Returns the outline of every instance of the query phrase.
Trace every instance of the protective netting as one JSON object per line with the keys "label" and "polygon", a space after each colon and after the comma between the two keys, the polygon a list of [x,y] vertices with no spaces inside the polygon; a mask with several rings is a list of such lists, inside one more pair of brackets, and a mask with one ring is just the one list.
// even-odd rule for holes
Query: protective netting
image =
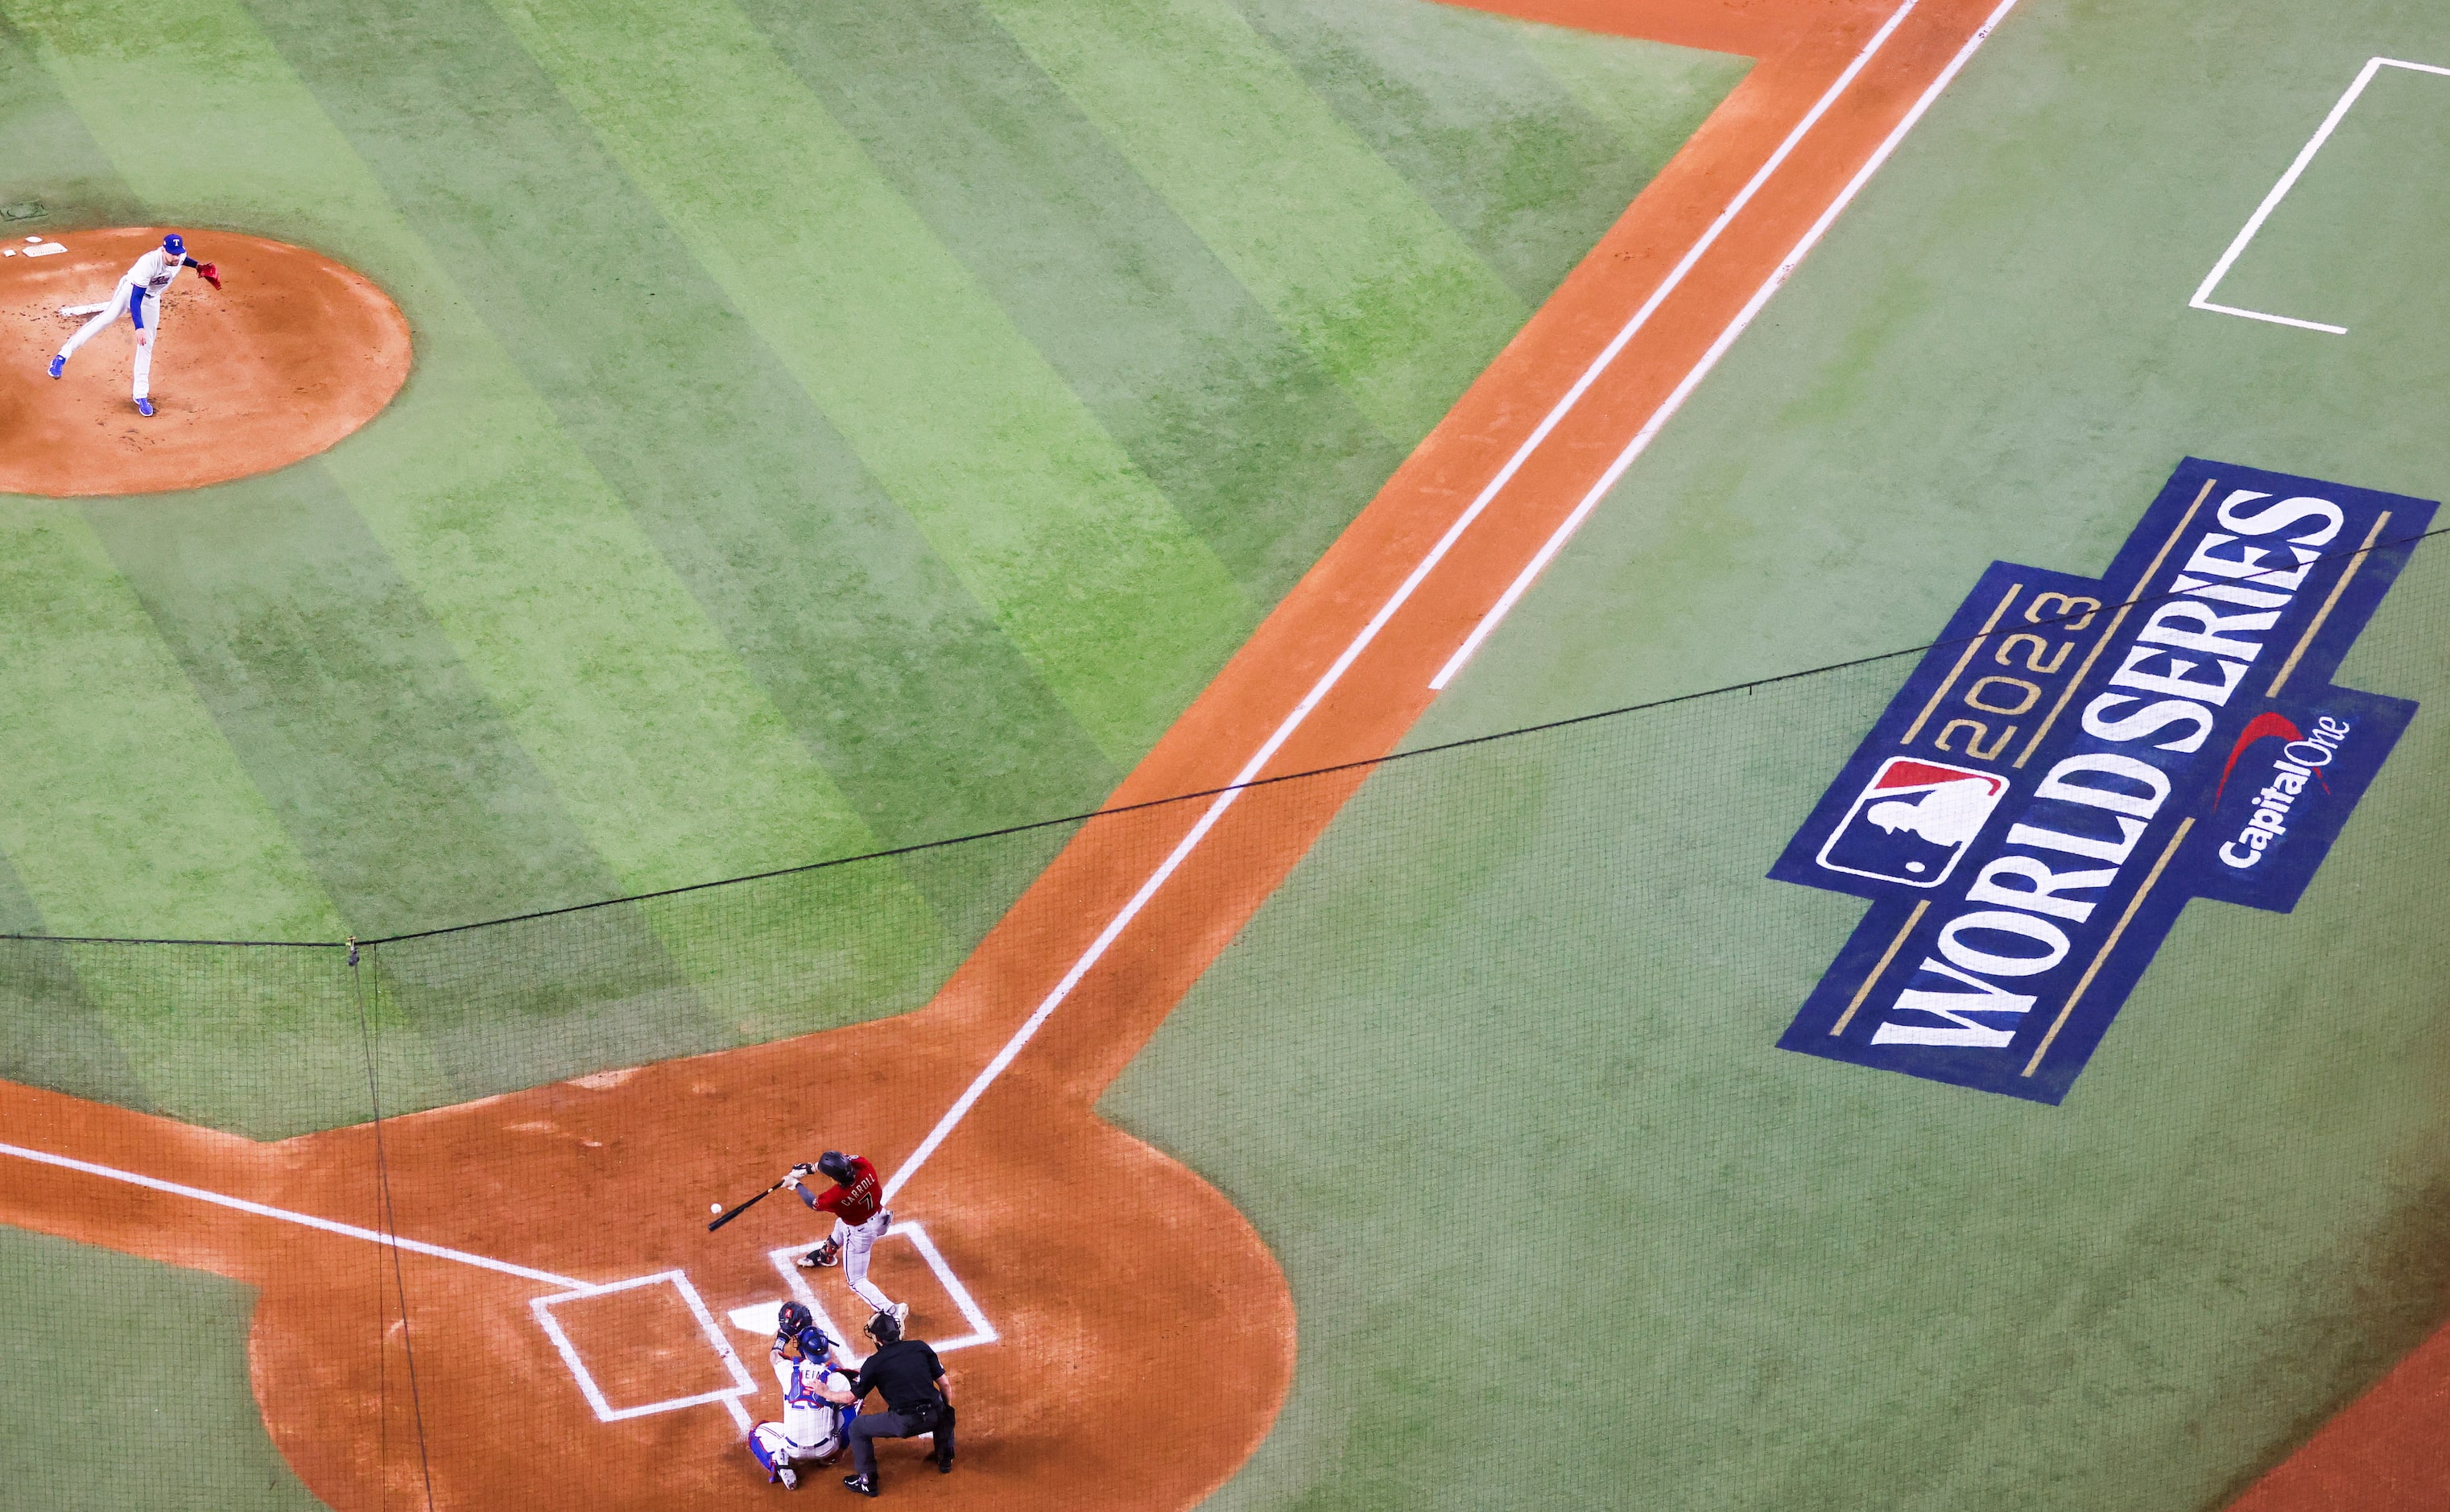
{"label": "protective netting", "polygon": [[[1201,891],[1219,876],[1292,871],[1105,1101],[1104,1112],[1211,1179],[1255,1223],[1301,1298],[1305,1358],[1283,1423],[1220,1506],[1468,1504],[1489,1410],[1538,1403],[1449,1393],[1321,1472],[1344,1404],[1407,1397],[1411,1386],[1357,1373],[1396,1331],[1410,1370],[1466,1372],[1519,1345],[1520,1295],[1568,1295],[1578,1408],[1546,1424],[1548,1466],[1520,1484],[1575,1504],[1775,1505],[1798,1483],[1811,1504],[2008,1505],[2209,1506],[2278,1457],[2438,1322],[2444,1271],[2422,1202],[2450,1187],[2450,1130],[2422,1089],[2450,1064],[2439,903],[2450,877],[2450,547],[2421,545],[2334,680],[2423,706],[2294,916],[2195,902],[2069,1106],[2049,1112],[1772,1048],[1862,911],[1860,902],[1762,876],[1926,649],[1266,784],[1246,793],[1146,916],[1168,926],[1245,904]],[[0,940],[0,1078],[266,1140],[348,1127],[610,1071],[879,1019],[922,1006],[1061,847],[1084,837],[1125,881],[1153,875],[1215,794],[559,913],[351,945]],[[465,1503],[475,1423],[574,1391],[562,1378],[487,1385],[453,1360],[452,1289],[411,1257],[348,1282],[358,1343],[321,1359],[333,1399],[381,1398],[331,1418],[356,1468],[299,1464],[295,1425],[265,1438],[250,1396],[298,1357],[203,1343],[192,1460],[224,1505],[311,1506],[307,1483],[356,1506]],[[248,1314],[247,1291],[11,1230],[0,1275],[61,1352],[107,1345],[76,1309],[138,1292],[211,1341]],[[344,1134],[318,1159],[349,1162],[350,1224],[410,1237],[435,1227],[432,1176],[395,1202],[377,1143]],[[569,1359],[610,1360],[622,1328],[695,1326],[653,1287],[558,1305]],[[488,1326],[534,1331],[530,1294],[618,1270],[585,1242],[568,1261],[512,1221],[469,1239],[547,1271]],[[1451,1182],[1503,1170],[1518,1218],[1457,1266]],[[1821,1412],[1844,1426],[1839,1449],[1762,1451],[1740,1426]],[[1049,921],[1110,909],[1129,891],[1110,873],[1029,903]],[[1888,1293],[1846,1305],[1869,1269],[1915,1281],[1946,1319],[1916,1324]],[[2285,1203],[2259,1196],[2291,1115],[2313,1122]],[[602,1370],[607,1400],[727,1389],[728,1376],[672,1386]],[[120,1504],[64,1467],[27,1505]],[[307,1175],[274,1172],[258,1197],[319,1212]],[[219,1147],[198,1146],[166,1178],[207,1186]],[[586,1191],[607,1235],[638,1190]],[[265,1284],[203,1236],[196,1267]],[[2082,1289],[2132,1286],[2138,1302],[2070,1303],[2061,1277]],[[1981,1254],[1947,1277],[1952,1226],[1980,1236]],[[1601,1284],[1630,1248],[1643,1257],[1624,1296]],[[460,1175],[474,1187],[511,1178],[477,1153]],[[44,1147],[53,1131],[11,1121],[0,1140]],[[766,1401],[761,1342],[735,1339]],[[1935,1360],[1897,1346],[1935,1327]],[[951,1270],[983,1263],[945,1237]],[[2162,1207],[2122,1203],[2151,1179]]]}

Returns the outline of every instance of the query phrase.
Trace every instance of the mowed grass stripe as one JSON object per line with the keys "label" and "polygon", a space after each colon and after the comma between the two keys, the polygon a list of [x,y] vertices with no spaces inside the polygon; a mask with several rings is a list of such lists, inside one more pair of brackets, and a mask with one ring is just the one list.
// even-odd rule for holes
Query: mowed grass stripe
{"label": "mowed grass stripe", "polygon": [[624,496],[644,529],[866,823],[888,844],[907,844],[1096,806],[1118,773],[905,514],[483,0],[423,0],[413,29],[346,0],[253,0],[251,10],[593,463]]}
{"label": "mowed grass stripe", "polygon": [[[1530,305],[1545,300],[1744,73],[1742,59],[1655,43],[1563,29],[1418,0],[1234,0],[1318,94]],[[1412,63],[1425,55],[1462,62],[1430,73]]]}
{"label": "mowed grass stripe", "polygon": [[1608,128],[1646,183],[1752,68],[1751,58],[1682,48],[1636,39],[1598,36],[1547,26],[1514,23],[1522,48],[1594,119]]}
{"label": "mowed grass stripe", "polygon": [[976,0],[904,0],[895,6],[805,6],[794,0],[744,0],[742,10],[865,149],[871,160],[1228,568],[1256,606],[1272,605],[1314,561],[1403,458],[1334,381]]}
{"label": "mowed grass stripe", "polygon": [[333,940],[345,932],[337,912],[76,505],[10,495],[0,522],[0,840],[48,933],[106,936],[137,928],[166,937]]}
{"label": "mowed grass stripe", "polygon": [[250,17],[230,0],[198,0],[168,24],[156,10],[124,1],[0,0],[18,25],[40,41],[47,65],[131,187],[165,216],[240,223],[327,248],[379,279],[409,312],[419,338],[419,371],[390,412],[329,455],[327,463],[626,888],[645,889],[700,881],[865,847],[869,835],[626,512]]}
{"label": "mowed grass stripe", "polygon": [[1295,334],[1387,437],[1407,446],[1428,433],[1480,367],[1520,326],[1528,309],[1396,171],[1353,132],[1226,0],[984,0],[992,12],[1290,332]]}
{"label": "mowed grass stripe", "polygon": [[323,465],[314,462],[178,497],[93,501],[88,518],[355,934],[369,938],[612,896],[621,888],[409,584]]}
{"label": "mowed grass stripe", "polygon": [[496,0],[511,27],[749,319],[1110,757],[1126,762],[1147,746],[1178,708],[1183,687],[1213,670],[1251,620],[1251,608],[1223,566],[881,174],[856,143],[739,12],[722,0],[621,0],[585,5],[551,0]]}

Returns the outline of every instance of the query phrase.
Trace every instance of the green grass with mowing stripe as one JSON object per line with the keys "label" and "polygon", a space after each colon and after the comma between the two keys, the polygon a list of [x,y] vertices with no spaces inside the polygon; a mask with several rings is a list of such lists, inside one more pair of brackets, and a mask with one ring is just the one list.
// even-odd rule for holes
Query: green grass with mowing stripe
{"label": "green grass with mowing stripe", "polygon": [[[122,1512],[130,1506],[247,1508],[254,1512],[308,1512],[322,1505],[297,1479],[266,1434],[249,1398],[245,1328],[254,1301],[251,1288],[14,1230],[0,1229],[0,1312],[10,1324],[10,1368],[0,1374],[0,1416],[10,1427],[0,1439],[0,1478],[13,1504],[51,1512]],[[389,1446],[392,1452],[414,1457],[414,1443]]]}
{"label": "green grass with mowing stripe", "polygon": [[152,933],[220,938],[328,938],[340,922],[302,855],[222,739],[195,688],[160,641],[143,608],[75,505],[24,499],[0,516],[0,594],[12,610],[0,619],[0,844],[14,861],[19,882],[51,933],[109,935],[141,919]]}
{"label": "green grass with mowing stripe", "polygon": [[[2450,878],[2450,540],[2424,545],[2341,669],[2342,684],[2418,700],[2422,708],[2292,914],[2190,903],[2065,1104],[2053,1109],[1779,1051],[1774,1044],[1864,905],[1762,877],[1912,665],[1891,661],[1386,767],[1369,785],[1118,1082],[1104,1110],[1216,1180],[1276,1249],[1302,1315],[1301,1364],[1276,1431],[1215,1509],[1567,1507],[2212,1512],[2442,1321],[2450,1286],[2450,1037],[2440,901]],[[2239,303],[2352,325],[2344,339],[2188,309],[2188,297],[2370,52],[2436,59],[2438,17],[2401,0],[2313,10],[2263,2],[2205,18],[2140,9],[2018,9],[1409,738],[1423,746],[1912,647],[1935,633],[1993,559],[2098,572],[2186,454],[2438,498],[2450,489],[2438,377],[2450,317],[2438,274],[2440,113],[2387,95],[2240,266]]]}
{"label": "green grass with mowing stripe", "polygon": [[[20,713],[29,774],[54,766],[12,857],[35,929],[217,936],[382,934],[710,878],[1090,806],[1348,517],[1534,296],[1571,262],[1741,64],[1592,38],[1666,114],[1635,152],[1528,61],[1536,29],[1439,14],[1394,50],[1341,59],[1291,11],[1153,13],[1097,42],[1113,65],[1196,23],[1259,94],[1214,96],[1156,161],[1069,95],[986,8],[938,0],[895,29],[708,6],[632,18],[659,41],[636,52],[601,18],[460,3],[398,25],[312,0],[224,1],[150,29],[113,10],[10,0],[1,127],[94,213],[253,229],[322,246],[385,281],[415,325],[419,365],[394,409],[322,458],[177,500],[26,507],[93,540],[83,567],[122,610],[121,645],[184,715],[136,714],[156,769],[59,759],[124,711],[90,689],[139,686],[92,668]],[[704,940],[669,907],[632,913],[575,995],[506,981],[496,1023],[405,986],[400,1095],[423,1102],[617,1056],[707,1048],[905,1005],[990,921],[1059,834],[857,870],[828,907],[869,933],[773,947],[778,982],[814,972],[802,1007],[741,990],[768,924],[735,920]],[[340,1018],[233,980],[185,997],[107,952],[40,968],[64,1007],[119,1025],[150,1102],[232,1127],[293,1129],[304,1109],[354,1109],[342,1057],[308,1043]],[[1258,130],[1312,209],[1227,226]],[[1416,413],[1371,423],[1355,354],[1379,339]],[[269,1106],[219,1074],[282,1044],[301,1072]],[[1496,235],[1486,188],[1513,179],[1513,231]],[[695,87],[708,101],[682,120],[639,106]],[[583,1001],[640,1023],[554,1024]],[[107,841],[109,824],[151,814],[145,845]],[[1402,124],[1435,107],[1443,149]],[[1191,145],[1206,130],[1220,160],[1203,182]],[[181,846],[211,851],[227,877],[183,863]],[[488,1056],[488,1031],[531,1048]]]}

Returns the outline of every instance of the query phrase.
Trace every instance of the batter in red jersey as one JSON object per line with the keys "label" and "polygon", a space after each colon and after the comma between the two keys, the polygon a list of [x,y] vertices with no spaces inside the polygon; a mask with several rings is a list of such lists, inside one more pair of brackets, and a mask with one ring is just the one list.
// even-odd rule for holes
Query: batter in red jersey
{"label": "batter in red jersey", "polygon": [[[805,1270],[842,1264],[848,1289],[875,1312],[890,1314],[898,1324],[907,1321],[908,1305],[894,1303],[867,1279],[870,1251],[891,1224],[891,1212],[882,1207],[883,1184],[873,1165],[865,1157],[829,1151],[822,1154],[814,1166],[794,1166],[788,1182],[807,1207],[835,1214],[832,1235],[796,1262]],[[825,1173],[834,1184],[819,1194],[802,1185],[801,1178],[812,1172]]]}

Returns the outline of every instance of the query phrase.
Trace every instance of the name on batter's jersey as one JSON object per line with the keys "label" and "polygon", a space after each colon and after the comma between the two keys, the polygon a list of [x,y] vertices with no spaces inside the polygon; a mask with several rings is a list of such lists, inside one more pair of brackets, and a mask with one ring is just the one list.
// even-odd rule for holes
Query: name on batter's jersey
{"label": "name on batter's jersey", "polygon": [[855,1179],[847,1184],[838,1184],[813,1204],[818,1209],[834,1212],[846,1222],[856,1226],[864,1224],[874,1215],[881,1202],[881,1188],[872,1165],[863,1157],[854,1157]]}

